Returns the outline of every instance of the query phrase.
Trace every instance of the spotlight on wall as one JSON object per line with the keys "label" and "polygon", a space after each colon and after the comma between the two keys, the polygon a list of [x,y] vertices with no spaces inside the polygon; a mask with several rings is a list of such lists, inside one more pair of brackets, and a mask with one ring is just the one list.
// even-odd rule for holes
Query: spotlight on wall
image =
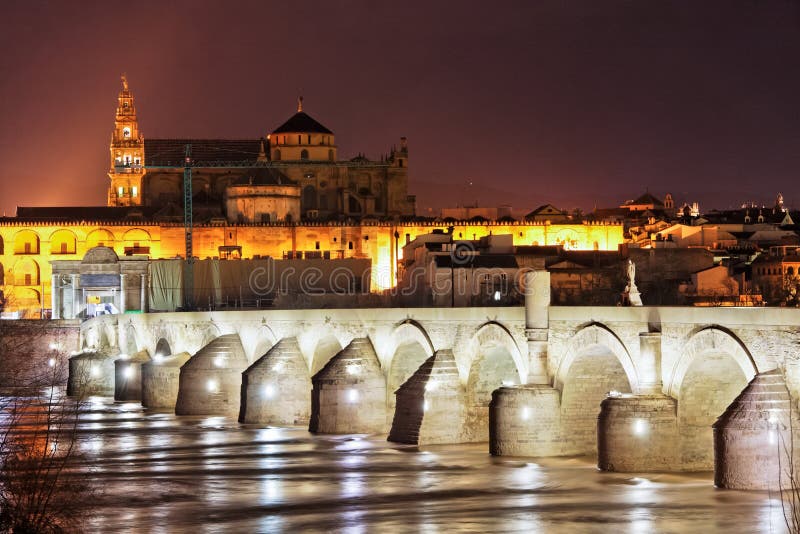
{"label": "spotlight on wall", "polygon": [[647,422],[643,419],[635,419],[633,425],[634,435],[641,436],[647,434],[648,428]]}
{"label": "spotlight on wall", "polygon": [[347,373],[351,375],[355,375],[359,374],[360,370],[359,366],[356,364],[347,364],[346,369]]}
{"label": "spotlight on wall", "polygon": [[494,292],[493,298],[496,302],[501,300],[501,292],[498,290]]}
{"label": "spotlight on wall", "polygon": [[619,391],[615,390],[612,390],[608,392],[607,396],[613,398],[617,398],[621,397],[621,393]]}
{"label": "spotlight on wall", "polygon": [[426,412],[427,412],[430,406],[428,400],[425,400],[423,404],[423,411]]}
{"label": "spotlight on wall", "polygon": [[153,358],[155,363],[160,363],[163,361],[163,357],[160,353],[156,353]]}
{"label": "spotlight on wall", "polygon": [[54,367],[56,363],[56,362],[55,358],[49,358],[48,363],[49,367]]}
{"label": "spotlight on wall", "polygon": [[133,374],[133,368],[131,365],[127,365],[124,370],[123,373],[124,378],[128,379],[132,378]]}
{"label": "spotlight on wall", "polygon": [[355,389],[349,389],[348,392],[347,399],[348,397],[348,402],[353,403],[357,402],[359,399],[359,392]]}
{"label": "spotlight on wall", "polygon": [[265,398],[272,399],[275,393],[274,388],[271,384],[264,385],[263,392]]}
{"label": "spotlight on wall", "polygon": [[207,390],[212,393],[217,391],[217,384],[216,380],[210,379],[212,380],[208,380],[207,385]]}
{"label": "spotlight on wall", "polygon": [[505,387],[511,387],[515,385],[516,384],[514,380],[503,380],[502,382],[502,386]]}
{"label": "spotlight on wall", "polygon": [[58,349],[58,345],[55,343],[50,343],[49,345],[49,349],[52,350],[56,350]]}
{"label": "spotlight on wall", "polygon": [[526,406],[522,408],[521,415],[521,419],[525,421],[529,420],[530,415],[530,411],[529,407]]}
{"label": "spotlight on wall", "polygon": [[92,365],[90,368],[90,375],[91,377],[95,377],[99,376],[99,370],[96,366]]}
{"label": "spotlight on wall", "polygon": [[438,382],[434,379],[429,379],[425,386],[425,390],[428,391],[435,391],[438,386]]}
{"label": "spotlight on wall", "polygon": [[214,365],[217,367],[223,367],[224,363],[224,357],[220,356],[218,356],[214,358]]}

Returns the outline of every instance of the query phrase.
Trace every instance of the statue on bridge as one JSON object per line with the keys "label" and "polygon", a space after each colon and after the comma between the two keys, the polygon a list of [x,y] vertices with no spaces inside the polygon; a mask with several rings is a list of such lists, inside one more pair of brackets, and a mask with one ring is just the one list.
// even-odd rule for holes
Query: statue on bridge
{"label": "statue on bridge", "polygon": [[622,296],[624,305],[637,306],[642,306],[643,304],[641,299],[641,295],[635,283],[635,270],[636,272],[635,263],[628,259],[627,270],[628,283],[626,286]]}

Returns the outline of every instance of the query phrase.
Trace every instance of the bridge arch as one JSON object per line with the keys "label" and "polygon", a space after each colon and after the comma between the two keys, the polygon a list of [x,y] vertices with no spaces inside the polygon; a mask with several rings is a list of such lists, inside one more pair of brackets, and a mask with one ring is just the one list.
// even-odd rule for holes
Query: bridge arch
{"label": "bridge arch", "polygon": [[693,330],[687,338],[668,380],[667,393],[674,398],[679,398],[681,388],[686,377],[687,372],[697,358],[705,352],[714,351],[729,354],[744,374],[750,381],[758,371],[757,366],[751,354],[742,341],[732,331],[718,325],[710,325]]}
{"label": "bridge arch", "polygon": [[638,385],[638,378],[633,360],[624,344],[613,331],[601,323],[590,323],[579,330],[569,341],[559,363],[554,379],[554,387],[562,391],[571,369],[575,363],[585,352],[593,347],[603,347],[613,355],[621,366],[631,388],[635,391]]}
{"label": "bridge arch", "polygon": [[[240,331],[239,334],[243,344],[249,362],[253,362],[262,356],[278,342],[278,338],[270,326],[263,322],[255,331],[251,338],[248,332]],[[247,349],[251,346],[255,346],[252,353]]]}
{"label": "bridge arch", "polygon": [[157,342],[155,348],[154,355],[158,355],[164,357],[172,355],[172,349],[170,344],[167,339],[161,337]]}
{"label": "bridge arch", "polygon": [[592,323],[581,328],[568,342],[554,379],[554,386],[561,392],[560,405],[562,428],[566,431],[565,438],[570,442],[564,446],[568,454],[590,454],[596,451],[597,443],[597,419],[602,401],[611,390],[626,394],[636,390],[637,379],[633,361],[628,351],[620,339],[606,326],[599,323]]}
{"label": "bridge arch", "polygon": [[736,335],[722,327],[714,325],[694,330],[688,337],[672,372],[668,390],[670,395],[677,399],[677,417],[682,467],[687,470],[705,470],[713,468],[713,436],[711,426],[757,373],[757,367],[746,347]]}
{"label": "bridge arch", "polygon": [[312,377],[317,373],[339,352],[344,348],[337,337],[330,333],[320,337],[313,341],[308,352],[310,363],[310,373]]}
{"label": "bridge arch", "polygon": [[503,325],[494,321],[489,321],[480,326],[476,331],[469,343],[470,367],[467,385],[467,391],[475,404],[488,406],[492,391],[504,385],[516,385],[522,383],[527,376],[527,365],[517,344],[509,330]]}
{"label": "bridge arch", "polygon": [[419,323],[411,319],[407,319],[397,324],[391,334],[387,382],[387,388],[388,406],[393,407],[395,403],[395,391],[412,376],[428,357],[432,356],[435,350],[428,334]]}

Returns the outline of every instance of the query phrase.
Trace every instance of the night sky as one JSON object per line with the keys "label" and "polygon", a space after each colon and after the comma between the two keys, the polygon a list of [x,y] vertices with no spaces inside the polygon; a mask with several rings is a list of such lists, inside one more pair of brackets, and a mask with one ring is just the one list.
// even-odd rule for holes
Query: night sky
{"label": "night sky", "polygon": [[611,207],[645,192],[672,192],[677,202],[700,200],[702,209],[730,207],[748,200],[770,204],[779,190],[789,204],[800,208],[800,5],[790,0],[610,0],[484,1],[200,2],[55,2],[2,0],[0,14],[0,209],[11,215],[17,205],[106,205],[109,143],[121,72],[127,73],[136,101],[140,126],[146,137],[248,138],[265,135],[294,113],[298,94],[305,96],[304,110],[335,132],[342,159],[362,152],[376,160],[403,136],[409,137],[411,194],[418,194],[418,211],[465,202],[531,208],[550,201],[563,208]]}

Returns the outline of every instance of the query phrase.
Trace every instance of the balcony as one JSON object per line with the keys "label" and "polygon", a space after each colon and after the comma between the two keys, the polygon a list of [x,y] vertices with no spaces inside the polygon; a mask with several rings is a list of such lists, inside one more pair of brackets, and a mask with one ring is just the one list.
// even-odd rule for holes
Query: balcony
{"label": "balcony", "polygon": [[114,174],[138,174],[142,173],[142,164],[132,164],[122,165],[116,164],[114,167]]}

